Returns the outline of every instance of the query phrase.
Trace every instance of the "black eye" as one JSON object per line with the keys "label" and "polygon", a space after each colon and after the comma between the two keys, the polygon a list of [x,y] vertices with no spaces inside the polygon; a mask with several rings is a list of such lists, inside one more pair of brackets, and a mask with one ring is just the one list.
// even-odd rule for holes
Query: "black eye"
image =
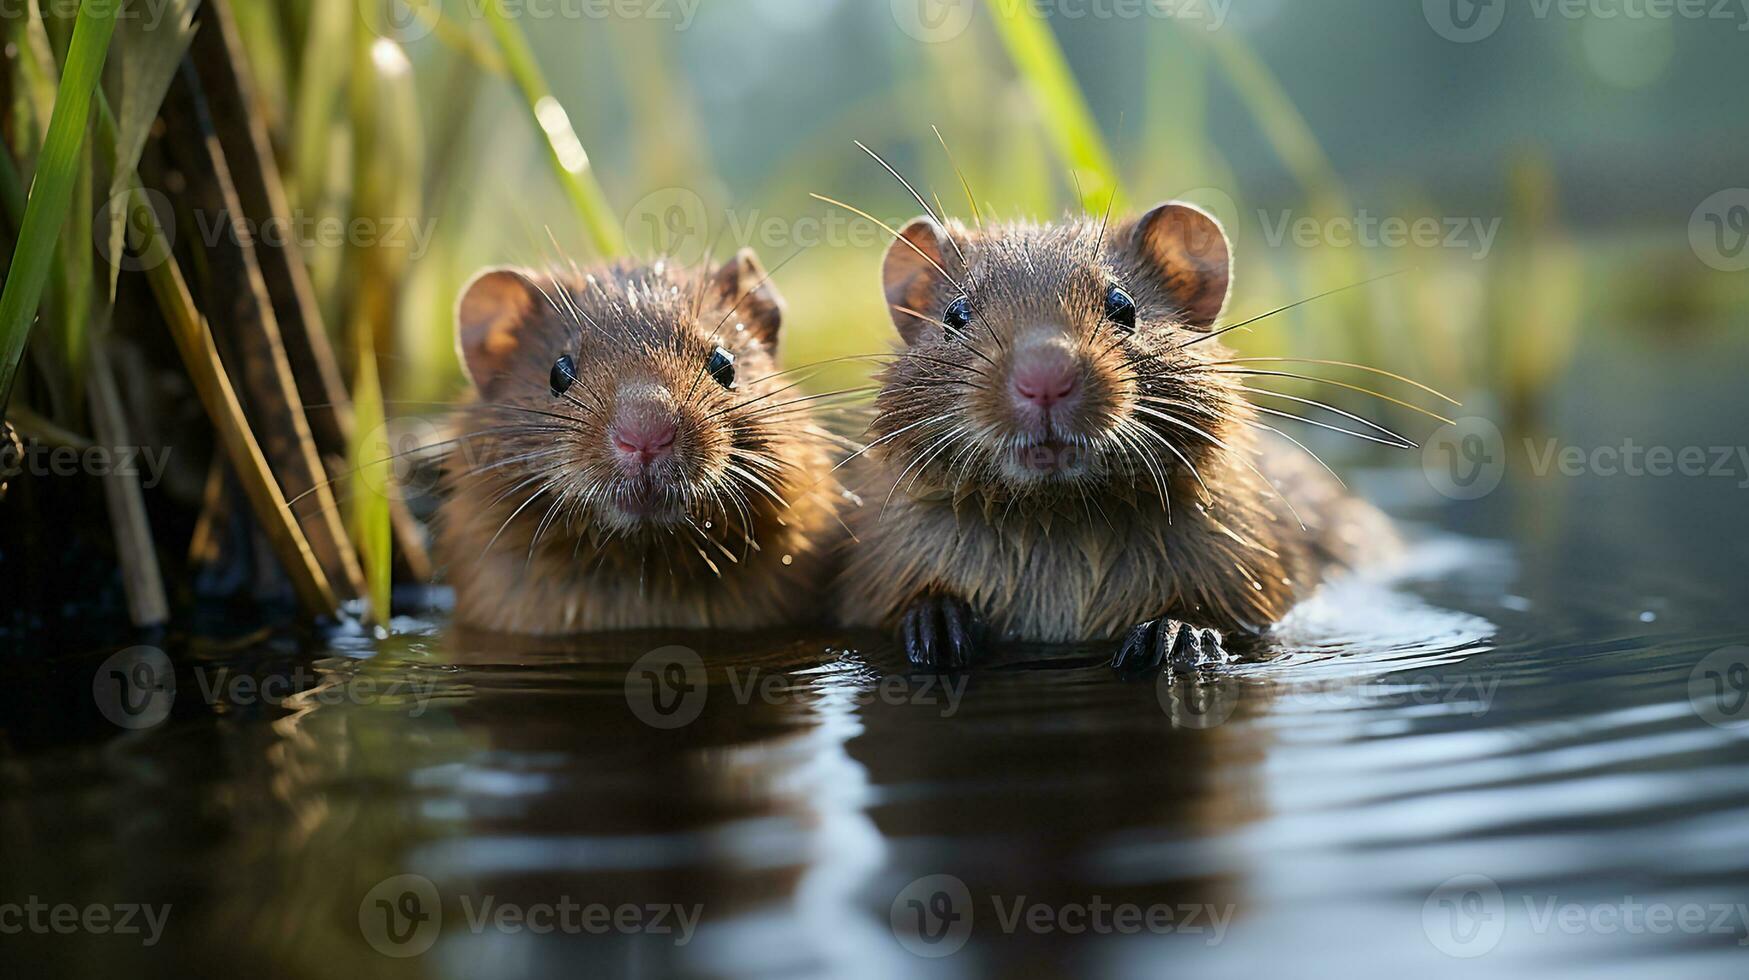
{"label": "black eye", "polygon": [[943,322],[951,330],[957,332],[964,331],[970,324],[972,320],[972,309],[968,298],[962,296],[949,304],[943,315]]}
{"label": "black eye", "polygon": [[717,347],[709,356],[706,367],[710,375],[725,389],[733,389],[736,382],[735,378],[734,355],[723,347]]}
{"label": "black eye", "polygon": [[1108,292],[1105,303],[1105,317],[1127,332],[1134,331],[1136,324],[1136,308],[1133,300],[1122,288],[1114,286]]}
{"label": "black eye", "polygon": [[555,363],[550,373],[549,380],[551,391],[555,398],[561,396],[577,381],[576,365],[571,355],[562,355]]}

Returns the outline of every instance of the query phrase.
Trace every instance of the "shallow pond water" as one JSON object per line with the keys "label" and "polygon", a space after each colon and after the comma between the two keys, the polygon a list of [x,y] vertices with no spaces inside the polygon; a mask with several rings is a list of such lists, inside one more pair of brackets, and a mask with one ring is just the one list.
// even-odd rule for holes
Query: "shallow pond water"
{"label": "shallow pond water", "polygon": [[[1456,504],[1429,494],[1418,466],[1369,482],[1405,518],[1418,543],[1403,569],[1327,589],[1281,626],[1269,657],[1208,676],[1123,684],[1103,666],[1107,649],[1013,649],[957,680],[909,678],[882,636],[643,634],[533,644],[457,633],[437,613],[405,620],[389,641],[341,637],[313,653],[281,638],[178,649],[173,697],[150,651],[41,658],[7,685],[0,764],[0,939],[21,976],[235,973],[277,976],[842,975],[1383,976],[1716,976],[1741,974],[1749,957],[1749,626],[1745,590],[1744,478],[1535,474],[1540,442],[1507,441],[1506,482],[1485,498]],[[1551,405],[1561,445],[1732,445],[1743,442],[1730,359],[1641,352],[1597,358]],[[144,676],[158,688],[120,708],[115,685]]]}

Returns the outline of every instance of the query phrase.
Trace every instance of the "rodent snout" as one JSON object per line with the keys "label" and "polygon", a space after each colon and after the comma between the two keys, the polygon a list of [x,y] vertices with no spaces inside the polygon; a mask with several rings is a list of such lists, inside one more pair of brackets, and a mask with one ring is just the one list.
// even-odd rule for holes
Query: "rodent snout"
{"label": "rodent snout", "polygon": [[670,454],[677,439],[677,428],[674,416],[665,406],[642,403],[630,406],[619,413],[608,429],[609,440],[622,462],[637,470],[646,467]]}
{"label": "rodent snout", "polygon": [[1011,386],[1016,397],[1026,404],[1046,409],[1071,399],[1076,391],[1079,375],[1079,365],[1072,351],[1058,344],[1040,344],[1016,350],[1010,373]]}

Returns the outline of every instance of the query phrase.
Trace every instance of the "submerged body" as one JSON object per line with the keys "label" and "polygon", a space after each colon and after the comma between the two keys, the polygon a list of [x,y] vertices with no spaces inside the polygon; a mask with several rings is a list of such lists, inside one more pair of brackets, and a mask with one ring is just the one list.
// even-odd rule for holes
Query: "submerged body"
{"label": "submerged body", "polygon": [[920,217],[890,249],[884,272],[886,294],[905,346],[884,373],[868,450],[851,482],[869,504],[849,520],[858,537],[839,582],[839,614],[847,624],[896,628],[912,662],[925,667],[962,667],[991,638],[1047,642],[1120,641],[1117,666],[1193,665],[1224,660],[1227,637],[1264,631],[1331,571],[1391,550],[1396,539],[1382,514],[1347,492],[1309,453],[1265,422],[1245,397],[1244,371],[1211,330],[1228,292],[1228,243],[1213,218],[1185,205],[1169,204],[1110,229],[1093,220],[967,228]]}
{"label": "submerged body", "polygon": [[438,529],[438,550],[455,590],[458,621],[494,631],[540,634],[656,627],[745,629],[806,621],[818,614],[820,588],[829,576],[836,503],[826,433],[814,425],[774,360],[782,305],[750,251],[703,275],[663,263],[541,274],[517,270],[489,270],[469,285],[458,308],[458,346],[481,397],[458,410]]}

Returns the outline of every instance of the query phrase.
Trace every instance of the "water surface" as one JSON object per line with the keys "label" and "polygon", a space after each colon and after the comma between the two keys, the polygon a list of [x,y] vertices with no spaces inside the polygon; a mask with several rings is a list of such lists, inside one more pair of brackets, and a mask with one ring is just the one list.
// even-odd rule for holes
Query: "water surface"
{"label": "water surface", "polygon": [[[394,638],[338,637],[312,647],[283,637],[164,644],[179,661],[167,720],[127,730],[98,708],[113,647],[21,663],[6,693],[0,760],[0,903],[170,906],[158,941],[85,928],[0,935],[19,976],[232,973],[301,977],[550,975],[849,976],[1052,974],[1255,976],[1272,969],[1310,976],[1715,976],[1740,974],[1749,960],[1749,694],[1742,479],[1537,476],[1511,440],[1505,483],[1486,498],[1457,504],[1431,493],[1415,461],[1369,483],[1405,520],[1418,543],[1403,569],[1329,588],[1283,623],[1268,657],[1213,675],[1123,684],[1103,666],[1108,649],[1019,648],[954,681],[909,677],[883,636],[642,634],[538,643],[460,634],[436,611],[400,621]],[[1739,443],[1728,359],[1598,355],[1554,401],[1551,428],[1566,445]]]}

